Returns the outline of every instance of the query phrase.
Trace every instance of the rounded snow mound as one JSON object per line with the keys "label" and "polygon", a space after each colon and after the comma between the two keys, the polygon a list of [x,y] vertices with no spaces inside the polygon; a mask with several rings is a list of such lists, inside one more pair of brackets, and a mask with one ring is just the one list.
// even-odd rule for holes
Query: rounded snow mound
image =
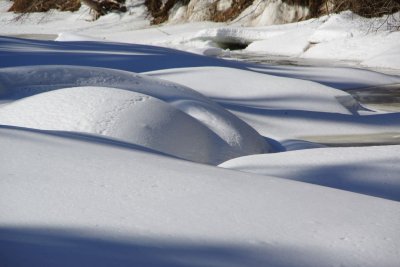
{"label": "rounded snow mound", "polygon": [[264,153],[269,149],[263,137],[258,134],[253,128],[217,104],[196,91],[182,85],[167,81],[131,72],[102,68],[59,65],[44,65],[40,66],[30,66],[3,68],[0,71],[0,100],[11,101],[53,90],[69,87],[94,86],[99,87],[109,87],[142,93],[159,99],[182,111],[197,120],[208,128],[228,144],[231,148],[241,155],[246,155]]}
{"label": "rounded snow mound", "polygon": [[36,95],[14,102],[0,109],[0,123],[9,125],[48,130],[83,132],[103,135],[143,146],[185,159],[203,163],[216,164],[242,154],[234,149],[207,127],[192,117],[170,105],[158,99],[140,93],[112,88],[100,87],[76,87],[57,90]]}

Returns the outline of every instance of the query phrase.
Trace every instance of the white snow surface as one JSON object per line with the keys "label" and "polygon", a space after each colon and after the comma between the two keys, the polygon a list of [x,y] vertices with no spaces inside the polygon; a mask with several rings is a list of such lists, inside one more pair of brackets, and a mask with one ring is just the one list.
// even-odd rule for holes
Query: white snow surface
{"label": "white snow surface", "polygon": [[[257,130],[262,135],[283,141],[301,139],[305,136],[384,133],[391,132],[400,132],[399,113],[392,113],[388,114],[368,111],[362,106],[349,94],[315,82],[285,77],[278,77],[284,74],[278,71],[267,69],[258,69],[261,73],[228,68],[213,68],[198,68],[165,70],[149,72],[148,75],[168,80],[186,85],[208,96],[235,114]],[[215,82],[205,87],[199,82],[209,78]],[[344,82],[346,76],[353,72],[349,69],[342,77],[340,81]],[[370,73],[359,72],[362,78]],[[335,73],[331,72],[330,74],[334,79]],[[349,84],[358,82],[353,79]],[[296,72],[290,73],[296,78]],[[320,70],[320,75],[326,72]]]}
{"label": "white snow surface", "polygon": [[[105,135],[144,145],[170,154],[199,162],[214,164],[241,155],[268,152],[268,146],[258,133],[241,120],[198,93],[186,87],[128,72],[96,68],[63,66],[36,66],[34,67],[24,67],[4,68],[0,70],[0,82],[3,99],[23,99],[0,108],[0,123],[11,125],[41,129],[78,131]],[[104,86],[114,86],[106,89],[95,88],[65,89],[44,94],[40,92],[81,85]],[[130,97],[128,92],[124,92],[116,88],[142,93],[147,96],[137,98],[133,92]],[[172,138],[182,141],[182,152],[179,144],[171,143]],[[165,101],[171,105],[154,100],[150,95]],[[199,146],[195,146],[190,142],[194,139],[199,141]],[[162,142],[160,134],[165,134],[166,139]],[[135,124],[140,126],[134,132]],[[152,101],[140,101],[135,99],[148,100]]]}
{"label": "white snow surface", "polygon": [[[280,1],[260,0],[256,1],[235,20],[227,23],[213,23],[204,21],[210,14],[210,1],[191,1],[188,7],[176,6],[171,13],[171,22],[158,26],[151,26],[143,0],[127,2],[128,12],[123,14],[111,13],[93,22],[88,8],[84,6],[76,13],[52,11],[47,14],[30,14],[26,16],[5,12],[10,5],[10,1],[4,0],[0,7],[0,35],[28,36],[33,35],[54,39],[60,34],[59,41],[84,40],[104,40],[121,42],[160,45],[212,56],[229,56],[229,49],[226,49],[226,42],[249,45],[244,51],[259,53],[263,55],[275,55],[308,59],[329,60],[330,62],[345,61],[357,66],[364,65],[372,68],[399,69],[397,59],[400,53],[398,46],[400,35],[395,29],[400,17],[400,12],[388,17],[367,19],[347,11],[341,13],[300,22],[296,22],[307,16],[308,9],[297,6],[290,6]],[[221,1],[221,6],[228,6],[228,2]]]}
{"label": "white snow surface", "polygon": [[[86,6],[74,13],[53,11],[25,16],[5,12],[12,3],[0,0],[0,158],[0,266],[234,266],[320,267],[325,266],[373,266],[398,267],[400,257],[400,180],[398,164],[400,157],[399,139],[400,113],[376,110],[371,106],[359,103],[349,94],[350,90],[400,84],[400,77],[358,68],[366,66],[398,74],[399,34],[390,28],[391,18],[364,19],[348,12],[292,24],[264,26],[274,13],[305,15],[307,10],[293,9],[277,10],[285,6],[279,1],[257,1],[236,21],[225,23],[198,22],[179,24],[189,12],[199,20],[204,15],[176,6],[171,14],[175,19],[160,26],[152,26],[142,0],[128,0],[128,13],[112,13],[93,21]],[[234,55],[227,47],[238,44],[248,45],[243,54],[286,56],[300,61],[325,60],[330,67],[308,67],[253,64],[210,57]],[[366,147],[326,147],[333,140],[346,140],[343,145],[352,146],[362,144]],[[226,8],[231,1],[221,1],[220,9]],[[59,40],[55,41],[20,39],[16,37]],[[263,4],[270,4],[277,9],[264,10]],[[192,1],[198,5],[205,5],[207,1]],[[364,142],[369,138],[378,147]],[[352,67],[334,67],[346,63]]]}
{"label": "white snow surface", "polygon": [[201,165],[170,158],[99,139],[84,138],[71,134],[62,136],[56,133],[1,127],[0,137],[2,165],[0,185],[0,246],[3,263],[13,266],[72,266],[130,266],[138,264],[144,266],[361,266],[397,266],[398,260],[400,209],[398,202],[282,179],[248,174]]}
{"label": "white snow surface", "polygon": [[38,129],[79,132],[103,135],[130,143],[136,144],[185,159],[197,162],[214,164],[241,154],[240,152],[230,148],[228,144],[207,127],[192,117],[164,102],[150,96],[113,88],[99,87],[77,87],[61,89],[28,97],[8,105],[0,109],[0,123],[3,124]]}
{"label": "white snow surface", "polygon": [[237,158],[226,162],[220,165],[221,167],[277,177],[332,187],[359,193],[391,199],[398,201],[400,200],[400,178],[399,180],[400,167],[398,163],[400,160],[400,146],[384,146],[380,147],[370,147],[362,148],[358,147],[340,148],[320,148],[316,149],[292,151],[283,153],[276,153],[267,155],[251,156]]}

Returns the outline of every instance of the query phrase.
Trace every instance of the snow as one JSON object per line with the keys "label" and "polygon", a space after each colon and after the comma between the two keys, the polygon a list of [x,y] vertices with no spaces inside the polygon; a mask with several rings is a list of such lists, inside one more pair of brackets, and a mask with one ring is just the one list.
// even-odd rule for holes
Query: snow
{"label": "snow", "polygon": [[305,18],[308,16],[309,11],[307,7],[303,7],[299,5],[289,5],[284,3],[280,0],[256,0],[236,19],[234,21],[246,26],[263,26],[295,22]]}
{"label": "snow", "polygon": [[[352,90],[365,88],[390,89],[395,98],[400,76],[383,74],[362,67],[399,74],[398,46],[400,34],[391,28],[391,18],[364,19],[348,12],[290,24],[265,26],[284,17],[295,21],[308,13],[306,9],[292,9],[278,1],[256,1],[235,21],[227,23],[201,22],[207,11],[194,13],[195,8],[207,5],[207,1],[192,1],[188,8],[175,6],[170,16],[175,18],[160,26],[151,26],[143,1],[129,0],[127,14],[111,13],[94,22],[86,6],[73,13],[55,11],[24,16],[5,12],[11,4],[9,0],[0,2],[0,243],[0,266],[309,266],[399,266],[400,184],[398,163],[400,159],[400,114],[394,105],[393,111],[377,110],[374,105],[359,103],[352,95]],[[272,55],[314,65],[310,67],[247,63],[235,60],[235,53],[268,57]],[[219,1],[219,9],[227,8],[232,1]],[[240,51],[229,51],[237,44],[248,46]]]}
{"label": "snow", "polygon": [[[297,56],[301,55],[305,51],[309,48],[309,43],[308,38],[313,31],[310,29],[301,30],[297,29],[292,29],[294,30],[274,36],[268,37],[258,41],[255,41],[248,45],[245,50],[248,52],[261,52],[268,51],[269,54],[274,55]],[[297,40],[294,43],[293,40]]]}
{"label": "snow", "polygon": [[[260,135],[246,124],[219,106],[198,93],[188,88],[164,81],[149,78],[137,74],[105,69],[62,66],[36,66],[32,67],[3,68],[0,72],[0,82],[3,99],[23,99],[16,103],[9,104],[0,109],[0,121],[7,124],[41,129],[60,130],[71,130],[108,135],[114,137],[119,137],[127,141],[139,142],[155,149],[160,149],[164,152],[199,162],[214,164],[235,156],[265,152],[269,149]],[[175,108],[169,107],[160,102],[153,103],[146,101],[140,105],[133,105],[135,96],[130,97],[120,90],[113,90],[114,87],[145,94],[147,99],[151,96],[165,101]],[[181,153],[173,150],[180,150],[178,145],[157,144],[160,138],[157,131],[167,134],[167,144],[172,136],[186,144],[185,152]],[[99,89],[79,89],[57,90],[53,93],[47,94],[39,94],[44,91],[82,85],[101,86],[114,86],[106,91]],[[184,141],[189,137],[200,140],[204,138],[205,142],[198,147],[192,147],[191,141]],[[143,125],[137,136],[130,133],[136,124]],[[178,130],[173,129],[181,124],[185,130],[181,138]],[[104,99],[112,99],[113,94],[123,94],[116,97],[114,103]],[[87,125],[81,121],[84,114],[88,114]],[[106,110],[100,106],[106,101],[109,106]],[[59,125],[59,119],[71,116]],[[148,109],[152,109],[156,113],[143,112]],[[125,122],[128,118],[133,121],[129,124]],[[37,97],[28,97],[37,93]],[[178,112],[176,108],[186,113]],[[198,149],[199,155],[194,154]],[[114,131],[123,131],[118,134]],[[36,113],[29,112],[33,109]],[[197,135],[193,133],[199,131]]]}
{"label": "snow", "polygon": [[195,119],[165,103],[150,96],[124,90],[101,87],[78,87],[61,89],[40,94],[20,100],[8,105],[0,110],[0,124],[27,127],[34,129],[80,132],[103,135],[127,142],[139,145],[192,161],[207,163],[219,162],[241,154],[230,148],[228,144],[212,131]]}
{"label": "snow", "polygon": [[400,46],[394,46],[380,54],[368,59],[361,62],[363,66],[371,67],[384,68],[393,68],[400,69]]}
{"label": "snow", "polygon": [[284,153],[278,153],[266,155],[250,156],[233,159],[220,165],[221,167],[277,177],[321,185],[364,194],[400,201],[400,182],[399,178],[400,168],[398,164],[400,160],[400,146],[383,146],[381,147],[370,147],[362,148],[358,147],[340,148],[323,148],[293,151]]}
{"label": "snow", "polygon": [[[310,111],[332,112],[346,114],[351,114],[358,104],[349,94],[317,83],[308,81],[281,77],[249,71],[223,67],[199,67],[195,68],[174,69],[148,72],[146,74],[152,76],[175,82],[190,87],[222,104],[230,104],[239,103],[254,107],[266,109],[282,109],[301,110],[306,109]],[[216,81],[206,87],[202,86],[201,82],[208,78]],[[348,99],[349,103],[339,101],[342,99]]]}
{"label": "snow", "polygon": [[[235,20],[228,23],[214,23],[202,21],[210,16],[210,3],[206,1],[190,1],[189,6],[185,7],[176,6],[171,12],[169,22],[158,27],[152,27],[142,0],[128,2],[128,12],[124,14],[111,13],[93,22],[87,7],[83,6],[78,12],[72,13],[52,11],[48,14],[32,14],[20,17],[16,14],[3,12],[10,6],[9,1],[5,1],[0,8],[1,12],[0,20],[3,25],[0,30],[0,34],[5,35],[23,36],[30,35],[59,35],[58,40],[62,41],[95,40],[105,40],[113,42],[137,43],[170,47],[210,56],[229,56],[229,51],[226,47],[227,44],[244,44],[249,46],[243,51],[257,53],[265,55],[274,55],[302,59],[308,59],[329,60],[329,62],[346,61],[356,66],[365,66],[382,69],[398,69],[398,60],[390,60],[398,45],[400,38],[399,32],[395,30],[395,25],[399,20],[400,12],[388,17],[367,19],[354,14],[348,11],[305,21],[297,22],[307,16],[308,10],[299,6],[290,6],[280,1],[256,1]],[[218,1],[218,7],[225,8],[230,5],[230,1]],[[185,25],[181,22],[190,22]]]}
{"label": "snow", "polygon": [[[314,136],[322,135],[361,134],[400,132],[400,118],[398,113],[385,114],[385,113],[370,112],[360,105],[349,94],[318,83],[296,78],[296,73],[290,72],[294,77],[283,77],[273,69],[264,70],[266,74],[229,68],[198,67],[196,68],[183,68],[150,72],[146,74],[156,77],[186,85],[200,92],[216,101],[253,127],[263,136],[271,137],[282,142],[286,140],[307,140]],[[347,73],[341,72],[341,82],[347,75],[358,74],[360,78],[370,73],[347,70]],[[206,87],[201,84],[206,79],[210,79],[214,82]],[[384,82],[385,75],[378,77]],[[353,86],[357,81],[353,80]],[[329,74],[334,76],[334,72]],[[325,73],[321,70],[321,74]]]}
{"label": "snow", "polygon": [[397,202],[276,178],[248,174],[206,166],[169,158],[143,151],[139,148],[133,149],[73,135],[61,136],[56,133],[6,127],[1,127],[2,166],[0,218],[1,222],[0,248],[8,265],[35,266],[52,265],[55,261],[58,266],[86,266],[88,262],[100,266],[128,266],[136,263],[155,266],[320,266],[331,265],[354,266],[395,266],[398,262],[398,226],[400,222],[400,208]]}

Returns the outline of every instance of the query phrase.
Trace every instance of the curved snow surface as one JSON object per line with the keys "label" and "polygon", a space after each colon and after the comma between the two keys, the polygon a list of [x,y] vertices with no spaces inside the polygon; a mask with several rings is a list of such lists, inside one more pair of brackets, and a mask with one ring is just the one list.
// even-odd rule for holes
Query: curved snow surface
{"label": "curved snow surface", "polygon": [[[98,103],[104,98],[113,97],[113,91],[118,99],[126,95],[123,91],[132,91],[156,98],[166,102],[157,106],[159,110],[150,112],[146,117],[136,118],[132,115],[132,120],[160,120],[156,118],[150,118],[153,113],[160,117],[166,105],[178,110],[174,110],[174,116],[180,111],[189,115],[193,120],[190,125],[181,124],[175,125],[185,129],[196,122],[198,128],[201,123],[207,131],[206,135],[219,145],[214,148],[213,152],[204,150],[211,149],[209,145],[202,147],[203,152],[198,151],[199,156],[189,156],[185,153],[177,155],[176,151],[160,149],[164,152],[198,162],[216,164],[234,157],[265,152],[269,149],[264,139],[251,127],[215,103],[191,89],[177,84],[129,72],[107,69],[87,67],[61,66],[35,66],[29,67],[4,68],[0,70],[0,98],[9,101],[27,98],[23,103],[12,103],[7,105],[0,110],[0,122],[11,125],[43,129],[83,131],[108,135],[110,131],[97,129],[99,124],[106,120],[98,115],[94,118],[93,125],[88,126],[89,121],[84,127],[70,124],[64,125],[58,117],[68,118],[77,123],[84,113],[75,117],[73,106],[92,105],[94,100],[98,105],[92,108],[105,116],[110,114],[103,114],[107,109]],[[109,87],[107,93],[100,89],[81,89],[70,91],[50,92],[42,95],[39,93],[65,88],[82,86]],[[196,142],[201,146],[205,143],[197,140],[196,136],[203,136],[203,133],[195,134],[188,134],[194,130],[189,130],[182,131],[188,135],[184,139],[191,138],[192,142],[186,142],[193,147],[197,147]],[[68,112],[64,112],[57,107],[62,104],[68,105]],[[42,124],[47,120],[57,122],[56,124]],[[116,110],[121,103],[117,102],[111,108]],[[127,134],[110,136],[114,137],[123,137],[125,141]],[[36,107],[32,110],[24,106],[28,104]],[[172,137],[173,141],[179,140],[179,135]],[[104,95],[97,96],[98,90]],[[216,151],[216,157],[210,156]],[[29,97],[38,94],[38,97]],[[189,117],[184,120],[189,122]],[[36,120],[31,119],[35,115]],[[43,111],[39,114],[37,110]],[[40,108],[40,106],[49,108]],[[23,108],[24,112],[20,112]]]}
{"label": "curved snow surface", "polygon": [[220,165],[221,167],[288,179],[326,186],[345,190],[384,198],[399,201],[400,199],[400,167],[398,163],[400,162],[400,145],[394,145],[392,146],[367,147],[327,148],[320,148],[307,150],[286,152],[266,155],[257,155],[238,158],[230,160]]}
{"label": "curved snow surface", "polygon": [[128,142],[140,145],[182,158],[197,162],[210,163],[220,162],[225,158],[230,158],[240,153],[231,148],[228,144],[208,128],[195,119],[170,105],[155,98],[134,92],[112,88],[90,87],[77,87],[62,89],[36,95],[13,103],[0,110],[0,122],[4,124],[39,129],[83,132],[104,135]]}
{"label": "curved snow surface", "polygon": [[258,267],[262,266],[281,267],[323,267],[332,266],[355,267],[398,267],[400,241],[399,236],[400,206],[397,202],[304,183],[217,168],[162,156],[136,149],[130,149],[94,142],[21,129],[14,129],[0,126],[0,156],[1,160],[0,177],[0,254],[4,266],[39,266],[76,267],[87,266],[114,267],[118,266],[191,267],[207,266]]}

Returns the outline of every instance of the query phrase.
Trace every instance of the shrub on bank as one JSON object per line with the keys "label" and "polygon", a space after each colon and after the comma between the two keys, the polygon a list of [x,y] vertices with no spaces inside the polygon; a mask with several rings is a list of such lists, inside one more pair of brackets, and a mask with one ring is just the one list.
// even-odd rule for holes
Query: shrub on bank
{"label": "shrub on bank", "polygon": [[394,13],[400,11],[400,0],[281,0],[284,2],[291,5],[297,5],[306,6],[309,8],[311,17],[315,17],[331,13],[335,13],[347,10],[350,10],[358,15],[371,18],[372,17],[379,17],[383,15],[393,14]]}
{"label": "shrub on bank", "polygon": [[97,16],[104,15],[112,11],[118,11],[125,12],[126,10],[125,5],[124,7],[125,0],[15,0],[9,11],[20,13],[42,12],[46,12],[52,9],[55,9],[63,11],[75,11],[79,9],[82,3],[88,6],[96,12]]}
{"label": "shrub on bank", "polygon": [[[308,7],[310,14],[308,18],[315,17],[331,13],[336,13],[346,10],[350,10],[359,15],[366,17],[379,17],[383,15],[390,14],[400,11],[400,0],[280,0],[288,5],[299,5]],[[126,12],[125,0],[13,0],[13,4],[9,11],[20,13],[41,12],[46,12],[52,9],[57,9],[63,11],[75,11],[79,9],[82,3],[90,7],[96,13],[96,17],[107,14],[112,11]],[[223,11],[217,9],[218,0],[209,1],[209,8],[211,15],[211,20],[219,22],[234,20],[242,11],[254,3],[255,0],[232,0],[231,7]],[[145,0],[144,4],[148,9],[153,18],[153,23],[156,24],[162,23],[168,19],[169,12],[175,5],[179,4],[185,6],[189,5],[192,0]]]}
{"label": "shrub on bank", "polygon": [[63,11],[75,11],[79,9],[81,4],[79,0],[15,0],[9,11],[20,13],[42,12],[46,12],[52,9],[57,9]]}
{"label": "shrub on bank", "polygon": [[[289,5],[298,5],[308,7],[310,14],[308,18],[315,17],[332,13],[337,13],[342,11],[349,10],[359,15],[366,17],[379,17],[383,15],[391,14],[400,11],[400,0],[280,0]],[[214,0],[209,2],[208,9],[212,15],[211,20],[220,22],[221,21],[229,21],[235,19],[244,9],[253,4],[256,0],[233,0],[230,8],[224,11],[218,11],[216,7],[217,7],[218,0]],[[145,4],[153,18],[153,23],[158,24],[167,20],[169,12],[176,4],[180,4],[186,6],[190,3],[190,0],[146,0]]]}

